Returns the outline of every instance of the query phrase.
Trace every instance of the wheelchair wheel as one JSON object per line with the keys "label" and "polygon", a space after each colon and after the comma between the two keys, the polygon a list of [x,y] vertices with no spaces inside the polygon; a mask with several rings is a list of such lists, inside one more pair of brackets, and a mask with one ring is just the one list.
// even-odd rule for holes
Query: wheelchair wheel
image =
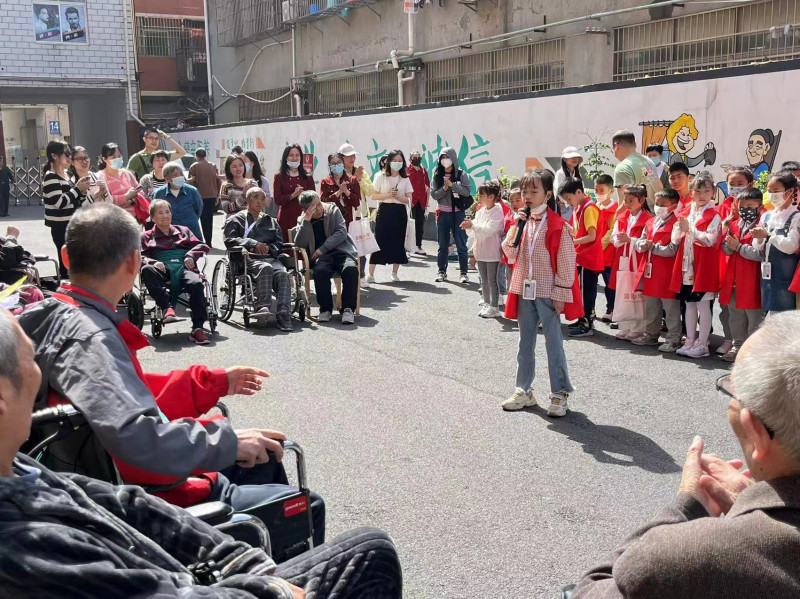
{"label": "wheelchair wheel", "polygon": [[224,322],[228,320],[233,312],[236,299],[236,289],[232,273],[227,260],[223,258],[218,261],[214,268],[212,280],[212,293],[213,301],[218,310],[217,316],[219,320]]}
{"label": "wheelchair wheel", "polygon": [[160,338],[163,329],[163,325],[161,321],[157,318],[151,316],[151,330],[152,336],[156,339]]}
{"label": "wheelchair wheel", "polygon": [[250,326],[250,314],[249,310],[247,307],[243,308],[243,319],[244,327],[247,328]]}
{"label": "wheelchair wheel", "polygon": [[145,315],[144,306],[141,298],[136,290],[132,289],[126,296],[125,300],[127,305],[128,320],[140,330],[144,327]]}

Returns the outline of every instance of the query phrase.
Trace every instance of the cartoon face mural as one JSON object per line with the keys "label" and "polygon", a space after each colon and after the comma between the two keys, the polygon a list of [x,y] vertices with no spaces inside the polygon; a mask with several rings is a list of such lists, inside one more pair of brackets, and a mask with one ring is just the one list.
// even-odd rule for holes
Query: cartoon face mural
{"label": "cartoon face mural", "polygon": [[716,160],[716,150],[713,143],[706,144],[703,152],[695,156],[689,156],[689,152],[695,147],[699,134],[694,117],[685,112],[668,126],[665,136],[665,140],[671,153],[669,163],[684,162],[689,168],[702,164],[708,166],[713,165]]}
{"label": "cartoon face mural", "polygon": [[753,169],[754,176],[757,180],[761,173],[771,171],[780,141],[782,130],[776,135],[770,128],[765,129],[755,129],[750,135],[747,144],[746,155],[749,166]]}

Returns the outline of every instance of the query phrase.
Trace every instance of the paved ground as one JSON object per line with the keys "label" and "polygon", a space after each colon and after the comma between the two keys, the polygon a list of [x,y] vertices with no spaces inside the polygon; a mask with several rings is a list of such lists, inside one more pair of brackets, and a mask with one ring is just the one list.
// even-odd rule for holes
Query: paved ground
{"label": "paved ground", "polygon": [[[431,255],[400,269],[402,282],[390,283],[387,267],[379,267],[376,286],[362,294],[362,312],[356,327],[296,323],[295,333],[242,329],[240,315],[221,327],[210,348],[189,345],[187,321],[171,325],[160,340],[140,354],[144,367],[159,372],[200,362],[214,367],[248,363],[267,369],[272,376],[260,396],[228,400],[236,426],[273,428],[285,431],[307,448],[311,485],[327,499],[330,537],[357,525],[374,525],[390,531],[398,545],[404,569],[406,596],[416,599],[464,598],[555,597],[557,589],[574,580],[672,497],[678,486],[684,454],[694,434],[703,435],[711,451],[738,458],[739,448],[726,422],[726,402],[715,395],[714,382],[727,366],[717,359],[691,361],[615,340],[604,324],[592,338],[566,341],[571,377],[577,391],[571,400],[573,410],[565,419],[551,420],[539,409],[504,414],[498,405],[513,389],[517,335],[515,323],[477,318],[477,285],[435,284],[436,264]],[[13,208],[6,223],[19,225],[23,244],[33,250],[54,253],[39,208]],[[542,397],[548,389],[542,338],[535,354],[541,363],[535,385]]]}

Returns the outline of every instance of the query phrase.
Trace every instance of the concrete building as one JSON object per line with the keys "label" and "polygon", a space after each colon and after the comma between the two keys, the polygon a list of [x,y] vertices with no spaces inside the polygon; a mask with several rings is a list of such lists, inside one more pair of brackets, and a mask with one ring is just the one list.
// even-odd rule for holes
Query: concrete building
{"label": "concrete building", "polygon": [[[330,0],[207,0],[215,119],[219,123],[273,118],[300,114],[333,113],[398,105],[440,102],[550,90],[794,58],[800,57],[800,0],[761,0],[733,5],[729,2],[613,0]],[[403,5],[418,5],[410,20]],[[389,60],[394,50],[398,61]]]}
{"label": "concrete building", "polygon": [[113,140],[118,142],[126,154],[139,148],[138,133],[131,8],[128,0],[84,0],[60,1],[1,0],[0,6],[0,130],[3,140],[0,151],[16,164],[33,163],[42,158],[48,141],[63,138],[74,144],[85,146],[95,156],[103,143]]}

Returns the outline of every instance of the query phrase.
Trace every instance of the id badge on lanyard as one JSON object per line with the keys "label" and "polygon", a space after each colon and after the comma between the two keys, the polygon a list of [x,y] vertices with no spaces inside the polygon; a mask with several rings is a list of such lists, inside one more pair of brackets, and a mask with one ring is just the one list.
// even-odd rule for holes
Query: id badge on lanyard
{"label": "id badge on lanyard", "polygon": [[258,221],[254,219],[253,223],[249,225],[245,223],[244,232],[244,236],[246,239],[249,235],[250,231],[254,228]]}
{"label": "id badge on lanyard", "polygon": [[761,276],[763,280],[771,280],[771,263],[766,261],[761,263]]}
{"label": "id badge on lanyard", "polygon": [[533,279],[533,271],[532,258],[536,242],[547,218],[546,212],[544,216],[538,223],[535,234],[529,248],[529,269],[528,278],[523,281],[523,299],[534,301],[537,297],[537,283],[535,279]]}

